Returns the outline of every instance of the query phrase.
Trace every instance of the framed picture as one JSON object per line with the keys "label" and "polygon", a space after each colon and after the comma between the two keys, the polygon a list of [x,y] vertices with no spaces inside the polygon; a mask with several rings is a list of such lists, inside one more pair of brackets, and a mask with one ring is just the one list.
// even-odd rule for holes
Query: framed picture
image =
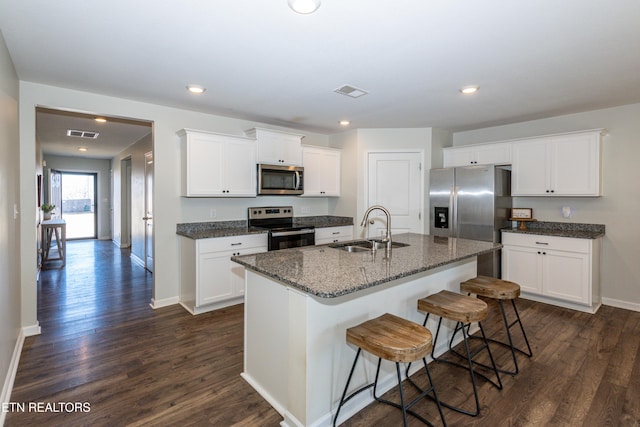
{"label": "framed picture", "polygon": [[37,176],[37,207],[40,208],[42,203],[42,176],[43,175],[39,174]]}
{"label": "framed picture", "polygon": [[511,218],[515,220],[530,219],[532,219],[532,209],[530,208],[512,208],[511,211]]}

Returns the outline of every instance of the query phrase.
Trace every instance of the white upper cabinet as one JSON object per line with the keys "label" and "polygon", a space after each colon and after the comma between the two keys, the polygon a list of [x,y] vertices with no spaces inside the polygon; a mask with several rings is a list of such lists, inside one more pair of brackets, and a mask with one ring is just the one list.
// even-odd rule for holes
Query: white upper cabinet
{"label": "white upper cabinet", "polygon": [[340,196],[341,171],[341,151],[339,150],[319,147],[303,146],[304,188],[304,197],[336,197]]}
{"label": "white upper cabinet", "polygon": [[457,147],[449,147],[443,149],[443,163],[444,167],[453,167],[473,165],[495,164],[502,165],[511,163],[511,143],[491,143]]}
{"label": "white upper cabinet", "polygon": [[181,139],[182,175],[182,195],[186,197],[256,197],[256,155],[255,140],[251,138],[187,129],[183,129],[178,133]]}
{"label": "white upper cabinet", "polygon": [[245,131],[245,135],[257,139],[257,163],[266,164],[287,165],[302,166],[302,156],[301,141],[304,135],[261,128],[253,128]]}
{"label": "white upper cabinet", "polygon": [[512,195],[517,196],[601,196],[601,130],[596,130],[567,134],[550,136],[518,141],[513,143],[512,190]]}

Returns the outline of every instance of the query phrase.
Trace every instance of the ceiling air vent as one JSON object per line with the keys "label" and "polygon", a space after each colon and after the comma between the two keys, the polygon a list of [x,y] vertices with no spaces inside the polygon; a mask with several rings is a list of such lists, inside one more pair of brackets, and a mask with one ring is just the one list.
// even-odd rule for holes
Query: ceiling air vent
{"label": "ceiling air vent", "polygon": [[350,85],[345,85],[335,90],[334,91],[334,92],[347,96],[354,98],[357,98],[367,94],[368,92]]}
{"label": "ceiling air vent", "polygon": [[74,130],[69,129],[68,131],[67,129],[67,136],[85,138],[93,139],[97,139],[99,132],[90,131]]}

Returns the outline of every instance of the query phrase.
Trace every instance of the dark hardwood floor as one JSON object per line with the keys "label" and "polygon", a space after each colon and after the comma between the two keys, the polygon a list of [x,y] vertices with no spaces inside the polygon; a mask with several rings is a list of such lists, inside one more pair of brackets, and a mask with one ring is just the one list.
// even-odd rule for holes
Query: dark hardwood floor
{"label": "dark hardwood floor", "polygon": [[[148,306],[151,299],[151,275],[129,259],[128,252],[117,249],[110,241],[76,241],[68,243],[67,266],[62,270],[43,270],[38,287],[38,314],[43,334],[26,339],[11,398],[11,402],[41,402],[57,404],[59,410],[63,402],[89,402],[90,412],[8,412],[5,426],[102,426],[145,425],[278,426],[282,418],[239,375],[242,369],[243,318],[241,305],[193,317],[179,306],[153,310]],[[603,306],[595,316],[520,299],[518,303],[534,353],[534,358],[520,357],[521,373],[516,376],[502,376],[504,388],[500,391],[483,381],[479,382],[482,413],[474,419],[445,409],[448,425],[456,426],[640,426],[640,313]],[[471,392],[465,372],[445,364],[431,363],[432,373],[441,398],[452,403],[470,404]],[[342,425],[349,426],[401,426],[401,415],[395,408],[373,403]],[[426,400],[415,409],[438,425],[439,419],[433,403]],[[510,356],[504,349],[493,347],[499,363],[508,364]],[[497,331],[499,318],[492,314],[486,324],[487,331]],[[424,374],[415,374],[417,382],[425,381]],[[410,426],[423,425],[410,417]],[[386,397],[394,399],[397,393],[392,390]]]}

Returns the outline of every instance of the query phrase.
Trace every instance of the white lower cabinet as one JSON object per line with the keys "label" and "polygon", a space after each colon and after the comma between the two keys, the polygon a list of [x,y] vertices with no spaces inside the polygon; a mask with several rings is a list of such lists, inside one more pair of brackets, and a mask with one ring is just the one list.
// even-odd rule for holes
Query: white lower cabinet
{"label": "white lower cabinet", "polygon": [[180,304],[192,314],[198,314],[231,305],[243,303],[244,287],[244,267],[230,260],[231,256],[245,255],[268,251],[267,234],[256,234],[203,239],[192,239],[180,236]]}
{"label": "white lower cabinet", "polygon": [[600,239],[585,239],[502,232],[502,278],[519,284],[523,293],[522,297],[588,312],[594,313],[601,305],[599,270]]}
{"label": "white lower cabinet", "polygon": [[353,226],[339,226],[335,227],[316,228],[316,232],[315,241],[316,245],[335,243],[345,241],[353,240]]}

